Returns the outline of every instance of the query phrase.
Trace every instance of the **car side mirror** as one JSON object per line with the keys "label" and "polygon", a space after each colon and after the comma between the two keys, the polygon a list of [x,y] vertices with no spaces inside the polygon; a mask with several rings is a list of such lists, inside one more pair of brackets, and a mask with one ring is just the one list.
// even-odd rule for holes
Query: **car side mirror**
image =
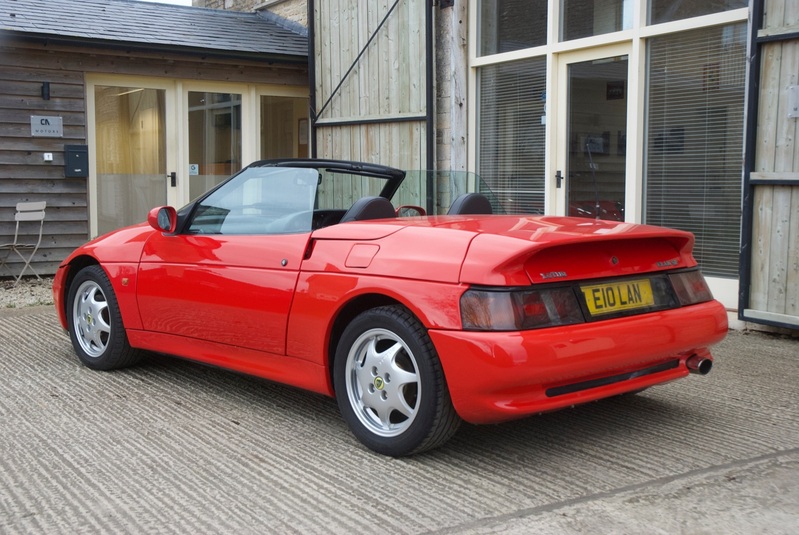
{"label": "car side mirror", "polygon": [[169,234],[171,234],[175,232],[177,224],[177,212],[173,207],[169,206],[153,208],[148,214],[148,222],[150,226],[156,230]]}
{"label": "car side mirror", "polygon": [[397,208],[396,212],[398,217],[404,217],[425,216],[426,214],[425,209],[419,206],[411,205],[402,205]]}

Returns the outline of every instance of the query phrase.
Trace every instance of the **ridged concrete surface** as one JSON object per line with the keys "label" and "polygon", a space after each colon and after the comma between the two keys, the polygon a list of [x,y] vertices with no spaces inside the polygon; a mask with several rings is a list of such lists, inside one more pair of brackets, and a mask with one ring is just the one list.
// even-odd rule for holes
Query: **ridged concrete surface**
{"label": "ridged concrete surface", "polygon": [[0,533],[716,533],[797,533],[799,520],[799,341],[765,335],[733,333],[715,350],[716,366],[708,377],[694,376],[638,394],[496,426],[464,426],[443,449],[409,459],[388,459],[366,451],[348,432],[332,399],[171,358],[153,358],[142,366],[118,372],[94,372],[80,366],[50,307],[0,311]]}

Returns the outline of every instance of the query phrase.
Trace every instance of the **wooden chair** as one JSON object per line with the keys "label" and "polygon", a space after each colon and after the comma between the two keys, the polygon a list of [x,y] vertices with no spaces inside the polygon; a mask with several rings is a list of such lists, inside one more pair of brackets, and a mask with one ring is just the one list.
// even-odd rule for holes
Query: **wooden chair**
{"label": "wooden chair", "polygon": [[[12,252],[16,253],[22,260],[24,264],[18,276],[15,277],[15,287],[25,272],[28,268],[38,279],[42,279],[30,264],[42,241],[43,224],[45,216],[46,201],[40,201],[38,202],[23,202],[17,203],[16,208],[15,220],[16,224],[13,242],[0,244],[0,251],[6,250],[6,253],[0,261],[0,269],[4,266],[9,269],[7,262]],[[20,229],[21,223],[27,226],[32,226],[38,221],[38,238],[36,243],[21,242]]]}

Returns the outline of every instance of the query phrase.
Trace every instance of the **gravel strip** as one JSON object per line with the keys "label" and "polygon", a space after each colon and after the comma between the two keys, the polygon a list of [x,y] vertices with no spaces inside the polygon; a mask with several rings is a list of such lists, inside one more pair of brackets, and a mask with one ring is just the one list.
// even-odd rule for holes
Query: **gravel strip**
{"label": "gravel strip", "polygon": [[19,308],[31,306],[53,304],[52,287],[53,277],[44,277],[40,280],[35,277],[28,278],[23,278],[15,287],[13,278],[0,279],[0,308]]}

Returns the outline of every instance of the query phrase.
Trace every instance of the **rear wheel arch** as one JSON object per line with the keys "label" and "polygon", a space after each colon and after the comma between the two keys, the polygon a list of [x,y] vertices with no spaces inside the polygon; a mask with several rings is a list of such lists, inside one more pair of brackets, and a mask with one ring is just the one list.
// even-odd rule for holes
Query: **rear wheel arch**
{"label": "rear wheel arch", "polygon": [[334,319],[330,329],[330,334],[327,347],[327,354],[328,378],[332,388],[334,384],[333,375],[335,357],[337,348],[344,331],[351,321],[360,314],[368,310],[383,306],[394,305],[403,305],[398,301],[383,294],[369,294],[361,295],[349,301],[339,310]]}
{"label": "rear wheel arch", "polygon": [[427,333],[427,328],[407,306],[394,302],[387,305],[362,310],[346,325],[338,343],[332,364],[336,397],[341,413],[354,435],[365,445],[377,453],[402,457],[441,446],[457,431],[461,421],[452,403],[445,375],[434,345]]}
{"label": "rear wheel arch", "polygon": [[353,297],[345,305],[341,307],[335,315],[329,330],[329,337],[326,348],[326,361],[328,368],[328,378],[332,389],[334,392],[333,375],[333,370],[336,351],[343,332],[352,320],[365,311],[383,306],[396,305],[403,307],[412,316],[427,330],[431,327],[429,320],[410,304],[386,293],[372,292]]}

